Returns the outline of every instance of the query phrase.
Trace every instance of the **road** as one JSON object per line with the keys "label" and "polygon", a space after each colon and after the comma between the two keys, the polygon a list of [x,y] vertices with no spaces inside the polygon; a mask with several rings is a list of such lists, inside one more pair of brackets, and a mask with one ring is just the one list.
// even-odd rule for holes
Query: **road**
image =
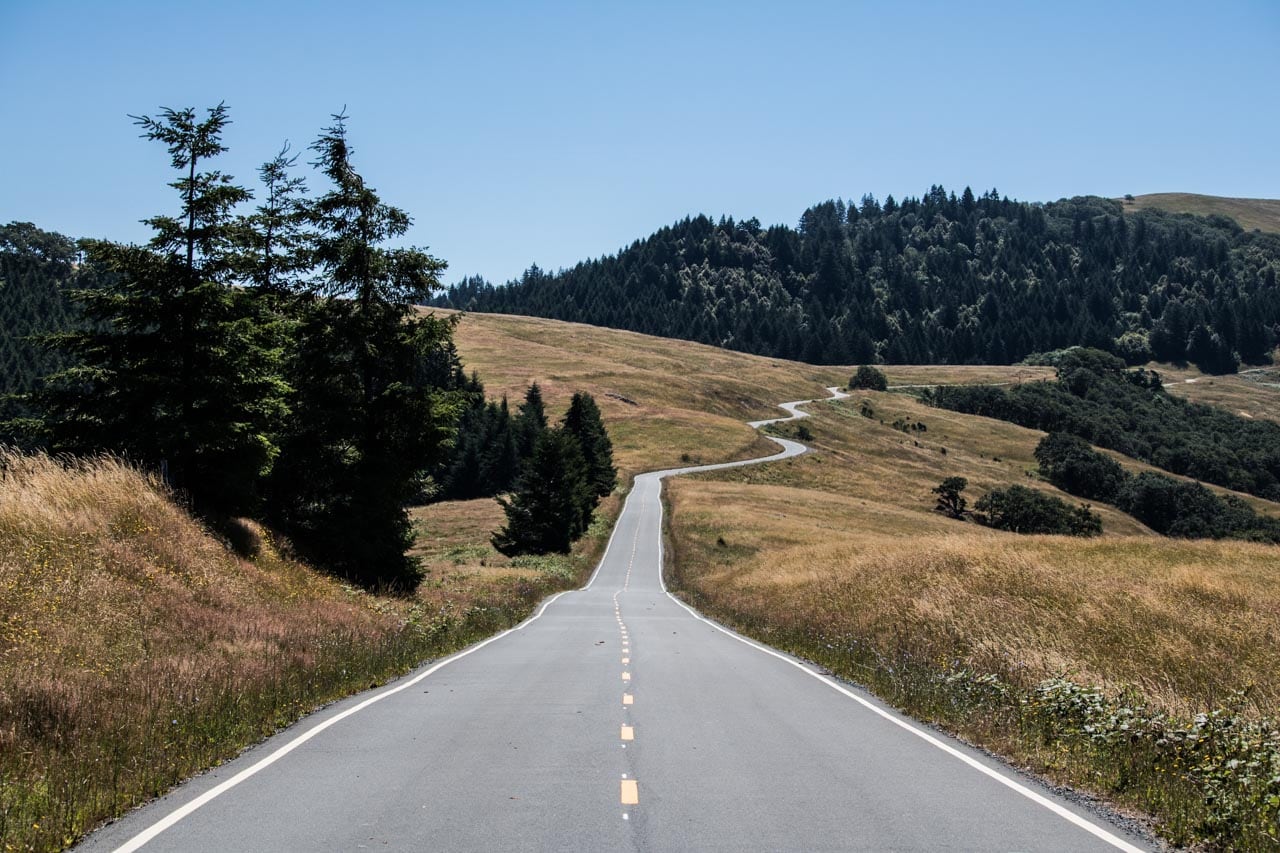
{"label": "road", "polygon": [[[652,850],[930,850],[1061,851],[1149,849],[1146,845],[976,751],[894,713],[869,695],[794,659],[713,625],[667,593],[661,577],[661,479],[705,466],[639,475],[594,576],[586,587],[551,598],[524,624],[377,690],[329,706],[239,757],[86,838],[81,850],[267,851],[356,850]],[[783,449],[763,462],[804,453],[797,442],[777,439]]]}

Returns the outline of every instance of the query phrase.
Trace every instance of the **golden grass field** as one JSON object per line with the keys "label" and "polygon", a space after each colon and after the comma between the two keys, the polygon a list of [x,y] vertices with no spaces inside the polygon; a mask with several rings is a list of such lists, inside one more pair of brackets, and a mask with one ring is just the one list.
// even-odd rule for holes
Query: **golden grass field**
{"label": "golden grass field", "polygon": [[561,417],[574,391],[584,390],[596,397],[614,445],[615,460],[623,479],[638,472],[683,464],[682,456],[709,463],[758,455],[757,435],[743,422],[775,415],[777,402],[826,396],[825,387],[847,382],[852,372],[847,368],[814,366],[732,352],[715,347],[578,324],[518,316],[462,314],[454,339],[468,371],[477,370],[490,397],[507,395],[514,408],[532,380],[541,385],[550,417]]}
{"label": "golden grass field", "polygon": [[[1135,686],[1170,710],[1202,709],[1233,690],[1254,683],[1261,709],[1280,714],[1280,587],[1276,586],[1280,547],[1229,542],[1182,542],[1158,537],[1132,518],[1108,506],[1094,505],[1103,519],[1104,537],[1091,542],[1067,537],[1029,537],[989,530],[933,513],[932,489],[944,476],[966,476],[970,503],[990,488],[1019,482],[1079,503],[1035,476],[1034,447],[1044,433],[997,421],[931,408],[904,394],[859,391],[846,401],[810,405],[813,453],[781,464],[730,470],[672,481],[669,486],[678,572],[700,596],[736,611],[749,600],[753,620],[771,611],[813,621],[848,618],[877,620],[874,610],[903,615],[920,632],[954,632],[958,654],[1005,655],[1035,679],[1067,671],[1101,686]],[[1280,505],[1241,494],[1259,511],[1280,516]],[[1141,463],[1112,454],[1132,470],[1153,470]],[[964,590],[958,579],[981,580],[981,587]],[[894,423],[926,426],[905,432]],[[728,562],[718,538],[730,544]],[[873,417],[859,414],[865,402]]]}
{"label": "golden grass field", "polygon": [[1218,406],[1245,417],[1280,421],[1280,367],[1274,366],[1253,368],[1244,366],[1238,374],[1218,376],[1204,374],[1193,367],[1159,363],[1148,365],[1159,372],[1169,392],[1193,401]]}
{"label": "golden grass field", "polygon": [[1235,198],[1183,193],[1155,193],[1135,196],[1134,200],[1119,199],[1126,211],[1154,208],[1176,213],[1190,213],[1205,216],[1216,214],[1227,216],[1235,220],[1246,230],[1256,229],[1280,233],[1280,199]]}

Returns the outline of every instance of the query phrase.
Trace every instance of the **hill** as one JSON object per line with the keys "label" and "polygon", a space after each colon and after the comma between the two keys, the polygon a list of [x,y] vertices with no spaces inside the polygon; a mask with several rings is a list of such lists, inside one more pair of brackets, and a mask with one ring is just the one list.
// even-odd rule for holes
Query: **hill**
{"label": "hill", "polygon": [[532,267],[520,280],[498,288],[479,279],[462,280],[436,301],[438,305],[481,311],[543,316],[702,342],[742,351],[815,363],[1008,364],[1033,354],[1079,344],[1111,351],[1136,364],[1151,359],[1194,363],[1210,373],[1233,373],[1238,363],[1265,364],[1280,333],[1280,235],[1243,231],[1233,220],[1145,210],[1127,211],[1116,201],[1088,196],[1043,204],[1012,201],[995,192],[955,195],[935,186],[921,198],[824,202],[804,212],[797,227],[763,227],[757,220],[687,218],[611,255],[552,274]]}
{"label": "hill", "polygon": [[1247,231],[1257,229],[1265,232],[1280,233],[1280,199],[1236,198],[1184,193],[1156,193],[1118,199],[1126,212],[1152,209],[1203,216],[1219,215],[1231,218]]}

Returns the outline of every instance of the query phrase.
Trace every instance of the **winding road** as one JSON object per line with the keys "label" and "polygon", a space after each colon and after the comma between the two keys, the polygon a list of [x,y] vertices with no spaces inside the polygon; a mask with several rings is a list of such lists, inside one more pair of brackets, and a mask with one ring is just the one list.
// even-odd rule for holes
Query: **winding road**
{"label": "winding road", "polygon": [[[647,473],[636,478],[602,560],[585,588],[554,596],[523,624],[381,688],[335,704],[86,838],[81,850],[268,851],[363,850],[502,851],[848,850],[1137,851],[1149,845],[973,749],[899,715],[865,692],[706,620],[666,591],[662,577],[662,479],[680,474],[784,459],[806,452],[800,443],[775,438],[782,450],[764,459]],[[793,418],[804,417],[800,401],[781,405]]]}

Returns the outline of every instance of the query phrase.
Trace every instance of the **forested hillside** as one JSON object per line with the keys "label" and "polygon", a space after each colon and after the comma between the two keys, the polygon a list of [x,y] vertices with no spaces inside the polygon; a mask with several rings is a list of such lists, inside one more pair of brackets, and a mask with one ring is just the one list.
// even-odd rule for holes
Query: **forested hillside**
{"label": "forested hillside", "polygon": [[77,265],[78,251],[74,241],[59,234],[42,231],[30,223],[15,222],[0,226],[0,384],[0,422],[26,412],[26,408],[8,396],[30,391],[39,378],[57,371],[67,365],[65,356],[51,349],[37,346],[31,337],[70,328],[73,320],[73,308],[61,285],[75,279],[78,286],[87,286],[90,273]]}
{"label": "forested hillside", "polygon": [[1145,210],[1125,213],[1118,201],[1086,196],[1042,205],[1012,201],[993,190],[976,197],[967,188],[960,197],[936,186],[920,198],[825,202],[805,211],[797,228],[699,216],[683,220],[617,253],[552,274],[533,267],[520,280],[498,288],[479,279],[464,279],[435,300],[437,305],[478,311],[537,315],[701,341],[743,351],[819,363],[1012,363],[1030,354],[1078,345],[1107,349],[1131,362],[1188,360],[1211,372],[1233,372],[1240,363],[1264,363],[1280,334],[1280,235],[1244,231],[1230,219]]}

